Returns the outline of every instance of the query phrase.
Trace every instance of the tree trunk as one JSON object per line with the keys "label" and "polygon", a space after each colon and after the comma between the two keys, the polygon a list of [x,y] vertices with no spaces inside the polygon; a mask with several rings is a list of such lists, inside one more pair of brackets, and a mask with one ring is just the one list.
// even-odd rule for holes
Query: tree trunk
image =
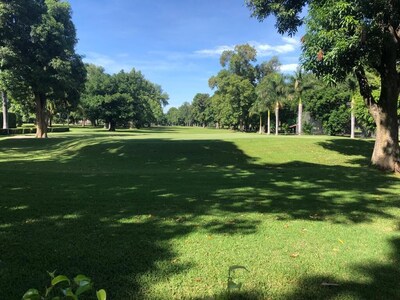
{"label": "tree trunk", "polygon": [[36,111],[36,138],[47,138],[47,122],[46,103],[46,97],[44,93],[35,93]]}
{"label": "tree trunk", "polygon": [[109,131],[113,132],[116,131],[116,123],[115,121],[110,121],[109,124],[108,132]]}
{"label": "tree trunk", "polygon": [[8,100],[7,93],[4,91],[2,91],[2,103],[3,121],[3,129],[9,129],[8,112]]}
{"label": "tree trunk", "polygon": [[371,163],[380,169],[400,172],[399,153],[399,137],[398,133],[399,129],[397,110],[400,86],[400,79],[396,69],[396,63],[398,47],[397,38],[388,34],[385,38],[382,50],[382,62],[380,70],[381,84],[381,92],[379,101],[375,101],[363,68],[358,68],[356,71],[357,78],[360,86],[360,91],[367,106],[376,124],[376,137],[374,149],[371,160]]}
{"label": "tree trunk", "polygon": [[261,134],[263,133],[262,130],[263,132],[262,127],[263,127],[262,124],[263,126],[262,121],[262,115],[260,112],[260,115],[259,122],[260,120],[259,125],[259,134]]}
{"label": "tree trunk", "polygon": [[270,135],[271,133],[271,112],[269,108],[268,110],[267,125],[267,134]]}
{"label": "tree trunk", "polygon": [[380,108],[377,107],[369,109],[374,111],[373,113],[375,122],[377,126],[376,131],[376,137],[374,149],[371,160],[372,164],[376,166],[381,169],[395,171],[400,172],[399,155],[398,124],[397,119],[397,115],[393,116],[390,112],[385,112]]}
{"label": "tree trunk", "polygon": [[351,139],[354,139],[355,137],[355,111],[354,113],[355,106],[354,99],[352,99],[351,104]]}
{"label": "tree trunk", "polygon": [[300,98],[298,106],[298,128],[297,126],[298,132],[297,130],[298,135],[302,135],[302,118],[303,110],[303,106],[301,98]]}
{"label": "tree trunk", "polygon": [[276,126],[275,135],[278,135],[279,133],[279,105],[277,102],[275,110],[276,123]]}

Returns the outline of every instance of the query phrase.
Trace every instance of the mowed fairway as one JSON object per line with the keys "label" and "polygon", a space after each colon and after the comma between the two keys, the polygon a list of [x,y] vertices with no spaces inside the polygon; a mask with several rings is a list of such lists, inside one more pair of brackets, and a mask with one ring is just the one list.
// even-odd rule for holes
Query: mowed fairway
{"label": "mowed fairway", "polygon": [[80,273],[91,277],[97,289],[104,288],[112,299],[227,299],[227,279],[229,266],[244,265],[249,271],[237,271],[237,277],[243,284],[241,295],[244,299],[400,299],[400,178],[393,175],[383,173],[367,166],[373,146],[372,141],[325,137],[271,137],[217,130],[192,128],[156,128],[154,129],[109,133],[101,130],[75,129],[66,134],[52,134],[48,141],[29,138],[0,138],[0,299],[20,299],[28,288],[43,288],[50,282],[46,271],[52,271],[72,277]]}

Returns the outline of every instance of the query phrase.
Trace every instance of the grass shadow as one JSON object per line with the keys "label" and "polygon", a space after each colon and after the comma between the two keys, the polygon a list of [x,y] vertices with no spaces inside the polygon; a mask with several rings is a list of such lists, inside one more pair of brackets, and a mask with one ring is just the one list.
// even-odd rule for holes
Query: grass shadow
{"label": "grass shadow", "polygon": [[320,142],[319,145],[328,150],[332,151],[351,157],[359,157],[357,158],[351,158],[349,161],[354,164],[364,165],[365,166],[370,164],[371,153],[372,153],[374,146],[374,140],[368,140],[352,139],[344,138],[342,139],[331,139],[324,142]]}
{"label": "grass shadow", "polygon": [[334,274],[330,276],[307,276],[300,278],[297,283],[297,289],[291,293],[283,296],[282,299],[375,299],[400,299],[400,238],[395,238],[389,241],[393,250],[389,255],[386,263],[378,262],[370,262],[364,265],[357,265],[353,266],[354,270],[359,274],[360,281],[352,281],[336,278]]}
{"label": "grass shadow", "polygon": [[[57,270],[70,276],[82,273],[93,277],[98,286],[107,289],[111,299],[146,298],[147,289],[162,278],[186,273],[196,265],[176,261],[178,255],[170,243],[200,230],[216,235],[249,235],[257,232],[259,221],[243,218],[242,214],[253,212],[278,218],[283,221],[292,220],[339,223],[369,223],[375,218],[395,219],[388,209],[400,207],[400,198],[389,190],[395,178],[389,179],[374,169],[336,165],[323,165],[296,161],[278,165],[258,163],[232,142],[212,140],[192,141],[177,141],[165,139],[130,140],[109,140],[98,138],[89,140],[60,138],[45,141],[31,140],[0,140],[0,150],[9,151],[10,157],[0,161],[0,259],[3,265],[0,269],[0,291],[10,299],[18,299],[25,291],[23,287],[38,287],[48,280],[45,271]],[[399,275],[394,268],[386,268],[388,274]],[[305,285],[310,280],[315,283],[319,278],[305,278]],[[33,149],[36,154],[35,160],[29,152]],[[359,144],[366,149],[371,144]],[[377,266],[370,272],[378,272]],[[376,287],[372,283],[369,292]],[[393,244],[398,248],[398,240]]]}

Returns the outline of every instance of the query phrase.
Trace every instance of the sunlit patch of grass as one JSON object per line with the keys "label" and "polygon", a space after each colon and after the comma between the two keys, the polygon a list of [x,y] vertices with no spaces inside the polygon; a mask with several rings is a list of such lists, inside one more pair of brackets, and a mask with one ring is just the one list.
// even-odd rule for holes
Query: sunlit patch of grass
{"label": "sunlit patch of grass", "polygon": [[399,299],[400,257],[400,179],[367,166],[373,145],[372,141],[325,137],[278,137],[201,128],[161,128],[128,130],[111,133],[101,129],[73,128],[70,133],[52,134],[49,140],[0,138],[0,298],[19,299],[29,287],[43,287],[48,280],[46,272],[56,270],[71,277],[81,273],[89,275],[98,287],[105,288],[112,299],[230,299],[227,284],[228,268],[234,265],[243,265],[250,271],[239,274],[243,286],[236,296],[242,299],[363,299],[372,298]]}

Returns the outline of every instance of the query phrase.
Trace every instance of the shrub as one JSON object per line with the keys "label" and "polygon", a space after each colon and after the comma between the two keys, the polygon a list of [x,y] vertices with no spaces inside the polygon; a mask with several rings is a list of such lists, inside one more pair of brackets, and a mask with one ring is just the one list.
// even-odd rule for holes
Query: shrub
{"label": "shrub", "polygon": [[307,122],[306,121],[303,125],[303,133],[309,135],[311,135],[312,134],[313,126],[311,123]]}
{"label": "shrub", "polygon": [[[36,128],[30,127],[24,127],[20,128],[11,128],[7,130],[8,129],[0,129],[0,135],[12,135],[31,134],[35,134],[36,132]],[[57,133],[68,132],[71,130],[67,127],[51,127],[53,128],[48,128],[48,132],[51,133]]]}

